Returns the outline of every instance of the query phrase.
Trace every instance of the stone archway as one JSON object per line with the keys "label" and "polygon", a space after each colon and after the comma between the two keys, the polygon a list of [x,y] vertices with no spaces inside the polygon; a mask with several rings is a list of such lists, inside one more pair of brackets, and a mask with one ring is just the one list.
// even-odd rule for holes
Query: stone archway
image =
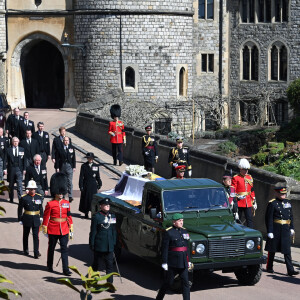
{"label": "stone archway", "polygon": [[24,88],[26,107],[31,108],[60,108],[64,106],[65,99],[64,78],[64,63],[63,58],[59,50],[51,43],[42,39],[34,39],[22,49],[20,60]]}

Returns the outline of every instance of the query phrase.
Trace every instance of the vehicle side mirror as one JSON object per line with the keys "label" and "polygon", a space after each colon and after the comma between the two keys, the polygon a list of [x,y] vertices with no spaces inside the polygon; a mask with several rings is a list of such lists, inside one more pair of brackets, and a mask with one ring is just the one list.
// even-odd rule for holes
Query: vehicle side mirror
{"label": "vehicle side mirror", "polygon": [[157,218],[157,209],[155,208],[151,208],[150,211],[150,218],[153,219]]}

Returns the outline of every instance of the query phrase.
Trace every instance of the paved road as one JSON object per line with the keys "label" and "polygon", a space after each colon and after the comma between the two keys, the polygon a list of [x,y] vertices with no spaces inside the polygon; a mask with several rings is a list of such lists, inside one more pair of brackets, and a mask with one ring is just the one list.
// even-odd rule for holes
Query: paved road
{"label": "paved road", "polygon": [[[47,240],[41,233],[40,238],[40,251],[42,255],[38,261],[33,258],[32,244],[30,242],[30,257],[24,256],[22,250],[22,228],[17,221],[17,203],[7,203],[7,195],[1,196],[0,205],[5,207],[7,211],[6,216],[0,218],[0,273],[4,274],[15,282],[14,287],[23,293],[23,299],[53,299],[58,300],[79,299],[79,295],[74,291],[56,283],[56,278],[62,278],[61,261],[56,268],[54,265],[55,274],[47,272],[46,267]],[[300,291],[300,277],[292,278],[286,276],[285,265],[276,263],[274,267],[276,272],[272,275],[264,273],[261,280],[256,286],[250,287],[239,286],[233,274],[224,274],[218,272],[198,278],[192,289],[191,300],[202,299],[282,299],[287,297],[291,299],[298,299]],[[123,279],[123,283],[116,277],[114,282],[117,289],[116,293],[111,295],[116,299],[133,300],[146,300],[155,298],[156,292],[160,285],[160,268],[145,262],[130,254],[124,253],[119,264],[120,269]],[[82,214],[78,211],[79,199],[78,180],[80,165],[84,160],[83,155],[77,152],[78,167],[74,175],[75,200],[72,204],[72,212],[75,230],[75,236],[69,247],[69,264],[77,266],[84,274],[92,260],[92,254],[88,246],[88,240],[90,221],[82,218]],[[55,110],[30,110],[31,118],[35,121],[44,120],[47,132],[56,128],[61,124],[66,123],[71,124],[75,117],[75,112],[63,112]],[[118,175],[101,166],[101,176],[103,183],[102,189],[109,189],[113,187],[118,179]],[[70,279],[81,289],[79,277],[75,273]],[[177,300],[182,299],[181,295],[169,294],[164,299]],[[94,296],[93,299],[101,299],[111,296],[108,292]],[[48,172],[50,177],[54,170],[52,163],[48,162]],[[110,162],[111,158],[106,154],[102,154],[101,158]],[[82,144],[89,151],[93,150],[92,145]],[[58,250],[55,255],[55,263],[59,258]]]}

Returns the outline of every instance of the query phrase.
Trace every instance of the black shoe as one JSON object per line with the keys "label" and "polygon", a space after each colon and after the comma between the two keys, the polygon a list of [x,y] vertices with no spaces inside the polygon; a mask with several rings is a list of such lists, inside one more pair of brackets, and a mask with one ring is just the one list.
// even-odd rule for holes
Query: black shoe
{"label": "black shoe", "polygon": [[123,162],[124,161],[120,161],[119,164],[119,166],[122,166]]}
{"label": "black shoe", "polygon": [[28,250],[24,250],[24,255],[29,256],[29,251]]}
{"label": "black shoe", "polygon": [[266,269],[265,271],[268,273],[272,273],[273,275],[274,271],[273,269]]}
{"label": "black shoe", "polygon": [[299,271],[297,271],[293,270],[292,272],[288,272],[288,276],[292,276],[300,274],[299,273]]}
{"label": "black shoe", "polygon": [[34,257],[36,259],[40,259],[38,258],[42,255],[39,253],[37,254],[35,254]]}
{"label": "black shoe", "polygon": [[65,271],[63,271],[63,274],[66,276],[71,276],[72,274],[73,273],[68,270]]}
{"label": "black shoe", "polygon": [[73,197],[69,197],[69,201],[70,203],[74,200]]}
{"label": "black shoe", "polygon": [[85,213],[85,217],[83,218],[88,219],[88,213]]}
{"label": "black shoe", "polygon": [[51,267],[47,267],[47,268],[49,272],[53,272],[53,268]]}
{"label": "black shoe", "polygon": [[13,203],[13,199],[10,199],[10,202]]}
{"label": "black shoe", "polygon": [[106,291],[110,293],[115,293],[116,290],[111,288]]}
{"label": "black shoe", "polygon": [[113,164],[116,165],[117,165],[117,161],[114,161]]}

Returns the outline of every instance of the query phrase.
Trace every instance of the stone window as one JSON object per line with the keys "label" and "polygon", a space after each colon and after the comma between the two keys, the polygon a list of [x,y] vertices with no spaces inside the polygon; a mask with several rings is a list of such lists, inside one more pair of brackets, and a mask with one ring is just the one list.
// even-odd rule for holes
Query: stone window
{"label": "stone window", "polygon": [[198,13],[199,19],[214,19],[214,0],[199,0],[198,5]]}
{"label": "stone window", "polygon": [[263,23],[280,22],[278,23],[284,22],[288,22],[289,16],[289,0],[240,0],[240,7],[241,23]]}
{"label": "stone window", "polygon": [[254,125],[257,124],[258,120],[258,105],[257,101],[240,101],[240,112],[241,120],[242,122],[250,125]]}
{"label": "stone window", "polygon": [[243,47],[242,54],[242,73],[241,71],[242,76],[242,80],[247,80],[258,81],[259,60],[259,52],[257,46],[251,42],[249,42]]}
{"label": "stone window", "polygon": [[186,96],[186,87],[185,83],[186,71],[184,67],[182,67],[179,72],[179,96]]}
{"label": "stone window", "polygon": [[178,64],[176,67],[176,81],[177,93],[177,97],[187,97],[188,85],[188,65],[186,64]]}
{"label": "stone window", "polygon": [[133,68],[131,67],[127,67],[125,71],[125,87],[128,87],[135,88],[135,72]]}
{"label": "stone window", "polygon": [[124,92],[138,92],[139,74],[138,69],[138,65],[134,64],[124,64],[122,65],[123,69],[123,76],[122,74],[123,86]]}
{"label": "stone window", "polygon": [[274,43],[270,50],[270,80],[277,81],[287,81],[287,73],[288,59],[288,55],[287,48],[281,42],[277,42],[275,43]]}
{"label": "stone window", "polygon": [[288,122],[288,104],[287,102],[283,100],[281,100],[274,102],[268,106],[268,110],[269,124],[280,125],[285,123]]}
{"label": "stone window", "polygon": [[201,57],[201,71],[204,73],[213,73],[214,71],[214,54],[202,54]]}

